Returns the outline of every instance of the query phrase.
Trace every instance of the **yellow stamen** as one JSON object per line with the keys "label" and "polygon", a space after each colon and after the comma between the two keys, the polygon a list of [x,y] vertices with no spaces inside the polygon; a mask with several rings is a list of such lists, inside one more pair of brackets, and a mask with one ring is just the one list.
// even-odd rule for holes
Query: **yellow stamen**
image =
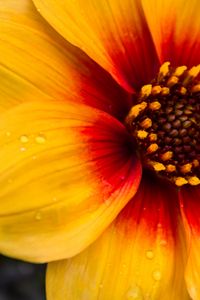
{"label": "yellow stamen", "polygon": [[149,135],[149,139],[152,143],[153,142],[157,140],[157,134],[153,133],[150,133]]}
{"label": "yellow stamen", "polygon": [[184,174],[189,173],[190,172],[192,168],[192,164],[190,163],[186,163],[188,164],[183,165],[180,167],[180,171]]}
{"label": "yellow stamen", "polygon": [[199,161],[196,159],[194,159],[193,162],[192,162],[194,167],[198,167],[199,165]]}
{"label": "yellow stamen", "polygon": [[197,77],[200,71],[200,64],[198,65],[193,67],[188,71],[188,75],[192,77],[193,78]]}
{"label": "yellow stamen", "polygon": [[171,90],[167,87],[163,87],[161,93],[163,95],[168,95],[170,91]]}
{"label": "yellow stamen", "polygon": [[175,180],[175,184],[179,187],[180,187],[188,183],[188,182],[185,178],[181,177],[177,177]]}
{"label": "yellow stamen", "polygon": [[182,74],[186,71],[184,70],[187,70],[187,67],[185,66],[180,66],[176,68],[175,71],[173,75],[179,77],[182,75],[184,75]]}
{"label": "yellow stamen", "polygon": [[139,139],[144,139],[148,136],[148,132],[144,130],[139,130],[138,132],[137,130],[137,135]]}
{"label": "yellow stamen", "polygon": [[200,92],[200,84],[197,84],[193,86],[191,90],[193,94],[194,93]]}
{"label": "yellow stamen", "polygon": [[169,79],[168,78],[167,85],[168,87],[172,87],[174,85],[178,83],[179,79],[178,77],[172,75]]}
{"label": "yellow stamen", "polygon": [[160,93],[162,89],[160,85],[155,85],[157,86],[153,86],[152,89],[151,93],[152,95],[156,95]]}
{"label": "yellow stamen", "polygon": [[170,62],[166,62],[162,64],[159,70],[158,78],[158,82],[159,82],[168,74],[169,70]]}
{"label": "yellow stamen", "polygon": [[151,127],[152,125],[152,120],[149,118],[144,119],[141,123],[140,122],[141,127],[146,129]]}
{"label": "yellow stamen", "polygon": [[185,95],[187,93],[187,89],[186,88],[182,86],[179,91],[182,95]]}
{"label": "yellow stamen", "polygon": [[168,164],[166,167],[167,172],[171,173],[172,172],[176,171],[176,166],[172,165],[173,164]]}
{"label": "yellow stamen", "polygon": [[154,170],[160,172],[158,171],[162,171],[166,169],[164,165],[161,163],[154,161],[152,161],[151,164]]}
{"label": "yellow stamen", "polygon": [[173,154],[173,152],[172,151],[168,151],[162,154],[161,155],[161,159],[164,161],[166,161],[172,158]]}
{"label": "yellow stamen", "polygon": [[141,97],[147,97],[151,94],[152,86],[151,84],[146,84],[148,85],[144,85],[141,89],[140,93]]}
{"label": "yellow stamen", "polygon": [[200,185],[200,173],[199,169],[200,165],[198,138],[198,127],[200,124],[199,117],[198,104],[200,89],[200,64],[187,70],[187,66],[171,67],[169,62],[166,62],[160,66],[159,74],[151,82],[151,84],[147,84],[142,87],[139,93],[134,96],[136,103],[131,109],[128,116],[125,121],[127,122],[127,129],[132,135],[144,167],[148,167],[164,178],[165,178],[178,187],[186,185]]}
{"label": "yellow stamen", "polygon": [[183,83],[184,86],[188,85],[188,83],[196,77],[197,77],[200,71],[200,65],[198,65],[193,67],[188,71],[187,75],[184,80]]}
{"label": "yellow stamen", "polygon": [[149,108],[154,111],[155,110],[159,110],[161,106],[161,104],[157,101],[153,101],[155,102],[151,102],[149,105]]}
{"label": "yellow stamen", "polygon": [[126,119],[127,124],[128,123],[137,117],[140,113],[141,112],[147,107],[147,103],[143,101],[144,102],[142,102],[138,104],[133,106],[130,111]]}
{"label": "yellow stamen", "polygon": [[188,180],[189,184],[193,186],[200,184],[200,179],[196,176],[191,176],[193,177],[189,177]]}
{"label": "yellow stamen", "polygon": [[151,144],[147,149],[147,153],[149,153],[149,154],[157,151],[158,149],[158,145],[155,143]]}

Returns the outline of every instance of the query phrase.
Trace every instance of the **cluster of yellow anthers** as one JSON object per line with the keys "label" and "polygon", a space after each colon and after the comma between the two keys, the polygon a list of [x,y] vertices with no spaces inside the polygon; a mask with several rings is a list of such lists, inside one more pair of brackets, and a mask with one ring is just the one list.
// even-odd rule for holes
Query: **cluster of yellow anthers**
{"label": "cluster of yellow anthers", "polygon": [[165,62],[160,68],[157,78],[149,84],[142,87],[137,99],[137,104],[132,107],[126,119],[126,123],[131,133],[134,137],[139,150],[140,155],[145,166],[154,170],[177,185],[180,186],[187,184],[196,185],[200,184],[200,174],[199,170],[200,160],[200,83],[197,78],[200,72],[200,65],[195,66],[188,70],[186,66],[180,66],[174,69],[170,67],[170,62]]}

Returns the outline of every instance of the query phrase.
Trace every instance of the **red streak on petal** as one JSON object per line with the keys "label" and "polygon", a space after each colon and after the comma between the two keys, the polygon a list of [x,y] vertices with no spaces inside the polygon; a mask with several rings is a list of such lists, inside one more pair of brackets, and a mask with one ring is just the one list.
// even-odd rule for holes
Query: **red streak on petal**
{"label": "red streak on petal", "polygon": [[138,230],[140,230],[140,226],[144,227],[147,235],[152,235],[153,238],[156,238],[159,230],[163,232],[162,233],[166,238],[170,236],[177,237],[177,223],[179,219],[180,213],[178,205],[178,201],[176,189],[171,185],[158,179],[150,174],[148,173],[143,176],[143,179],[138,190],[136,194],[123,210],[118,217],[119,227],[123,225],[126,226],[126,230],[127,236],[132,235]]}
{"label": "red streak on petal", "polygon": [[161,63],[165,62],[166,61],[170,61],[173,66],[185,65],[189,68],[195,65],[198,65],[199,63],[200,44],[199,39],[195,40],[190,38],[185,37],[185,33],[180,39],[178,42],[174,32],[170,32],[170,34],[169,35],[165,37],[161,46]]}
{"label": "red streak on petal", "polygon": [[188,223],[192,230],[194,230],[200,233],[200,187],[198,186],[194,187],[185,187],[181,190],[180,195],[181,206],[186,218]]}
{"label": "red streak on petal", "polygon": [[130,139],[130,137],[127,133],[125,128],[120,122],[110,116],[104,117],[104,123],[99,119],[90,127],[83,129],[82,134],[87,140],[88,146],[88,156],[98,177],[103,183],[103,185],[108,185],[108,197],[114,192],[121,189],[125,184],[130,185],[130,189],[133,189],[133,185],[137,186],[140,180],[141,176],[141,168],[140,163],[133,151]]}

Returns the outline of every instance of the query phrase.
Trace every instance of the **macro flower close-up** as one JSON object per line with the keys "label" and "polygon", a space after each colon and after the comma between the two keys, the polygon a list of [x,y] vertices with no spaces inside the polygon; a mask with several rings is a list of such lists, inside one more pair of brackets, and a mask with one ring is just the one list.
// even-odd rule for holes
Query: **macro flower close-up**
{"label": "macro flower close-up", "polygon": [[0,254],[31,263],[48,263],[46,278],[46,300],[200,300],[200,77],[200,2],[196,0],[56,0],[0,0],[0,145]]}

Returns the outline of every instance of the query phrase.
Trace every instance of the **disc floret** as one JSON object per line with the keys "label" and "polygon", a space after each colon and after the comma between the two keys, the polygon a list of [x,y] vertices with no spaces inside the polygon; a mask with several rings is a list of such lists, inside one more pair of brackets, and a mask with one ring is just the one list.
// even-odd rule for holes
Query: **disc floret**
{"label": "disc floret", "polygon": [[200,184],[200,80],[199,82],[200,65],[193,67],[188,70],[186,66],[180,66],[176,68],[171,68],[168,61],[161,66],[157,78],[147,85],[143,86],[137,98],[137,102],[131,109],[126,119],[126,124],[136,143],[138,152],[145,167],[152,169],[161,176],[166,178],[179,187],[186,184],[195,185]]}

